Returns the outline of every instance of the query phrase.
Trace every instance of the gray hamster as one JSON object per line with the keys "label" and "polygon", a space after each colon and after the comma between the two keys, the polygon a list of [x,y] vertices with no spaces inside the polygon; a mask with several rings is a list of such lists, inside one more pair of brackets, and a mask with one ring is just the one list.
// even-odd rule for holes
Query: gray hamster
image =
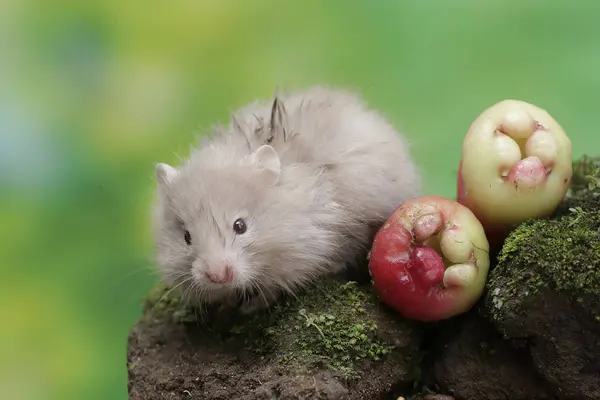
{"label": "gray hamster", "polygon": [[284,293],[294,295],[298,290],[328,274],[339,272],[357,263],[358,257],[368,251],[375,231],[405,199],[420,196],[420,173],[409,152],[409,145],[384,117],[370,108],[353,92],[321,86],[314,86],[302,91],[276,95],[271,100],[257,100],[233,113],[228,126],[215,125],[200,141],[187,159],[177,168],[161,162],[156,165],[157,196],[153,218],[153,225],[158,269],[165,283],[179,292],[185,302],[196,306],[237,303],[242,314],[270,307]]}

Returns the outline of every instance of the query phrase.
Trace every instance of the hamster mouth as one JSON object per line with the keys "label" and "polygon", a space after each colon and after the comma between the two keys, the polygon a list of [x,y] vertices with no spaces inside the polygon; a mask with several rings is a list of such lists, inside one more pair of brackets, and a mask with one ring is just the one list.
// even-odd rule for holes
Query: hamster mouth
{"label": "hamster mouth", "polygon": [[218,302],[224,299],[227,299],[227,303],[231,306],[238,307],[251,300],[256,297],[260,296],[260,291],[255,288],[243,288],[211,284],[211,292],[217,297],[213,300]]}

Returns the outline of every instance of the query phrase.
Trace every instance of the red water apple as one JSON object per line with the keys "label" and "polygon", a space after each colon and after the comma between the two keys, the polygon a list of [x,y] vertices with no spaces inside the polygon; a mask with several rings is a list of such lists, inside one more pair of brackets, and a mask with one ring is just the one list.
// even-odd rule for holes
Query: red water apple
{"label": "red water apple", "polygon": [[468,311],[482,295],[490,264],[488,242],[482,225],[469,209],[453,200],[437,196],[425,196],[405,201],[399,206],[375,236],[369,257],[369,268],[375,289],[380,299],[407,318],[423,321],[438,321]]}
{"label": "red water apple", "polygon": [[492,247],[501,246],[506,236],[515,225],[532,218],[543,218],[552,215],[567,193],[572,175],[572,150],[571,141],[563,129],[547,111],[524,101],[504,100],[483,111],[471,125],[462,143],[462,152],[457,181],[457,201],[472,210],[482,224]]}

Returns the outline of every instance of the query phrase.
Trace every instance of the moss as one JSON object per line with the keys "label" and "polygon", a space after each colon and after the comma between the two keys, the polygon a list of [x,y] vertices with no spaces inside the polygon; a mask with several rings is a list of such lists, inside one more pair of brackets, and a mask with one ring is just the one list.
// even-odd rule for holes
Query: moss
{"label": "moss", "polygon": [[[490,273],[486,301],[493,318],[497,320],[506,312],[503,308],[509,303],[513,305],[522,303],[525,297],[536,294],[542,288],[548,288],[557,292],[563,292],[583,302],[600,296],[600,221],[600,212],[597,208],[583,207],[573,203],[568,214],[549,220],[531,220],[521,224],[509,235],[498,257],[498,264]],[[581,191],[575,199],[590,199],[593,191]]]}
{"label": "moss", "polygon": [[573,162],[573,175],[569,192],[567,194],[567,201],[560,205],[557,211],[557,215],[565,215],[578,208],[584,211],[600,209],[600,157],[594,157],[584,156]]}
{"label": "moss", "polygon": [[[282,368],[299,372],[311,372],[323,368],[339,372],[347,378],[356,378],[360,376],[357,365],[367,360],[379,361],[395,347],[382,339],[377,325],[369,311],[377,307],[376,298],[367,288],[359,286],[355,281],[342,283],[335,280],[325,280],[296,300],[288,300],[277,306],[269,313],[261,313],[249,318],[236,318],[234,322],[221,329],[210,329],[223,339],[233,337],[250,351],[274,357]],[[154,315],[161,314],[178,323],[195,323],[198,319],[197,312],[193,309],[182,307],[179,299],[168,293],[168,289],[163,285],[159,285],[149,295],[146,300],[146,309],[151,310]]]}
{"label": "moss", "polygon": [[177,296],[173,295],[171,290],[165,285],[160,283],[151,289],[144,302],[144,312],[152,311],[153,314],[163,315],[167,315],[176,323],[182,323],[194,321],[196,318],[195,310],[185,306]]}
{"label": "moss", "polygon": [[280,320],[276,330],[271,330],[270,335],[279,339],[280,360],[286,365],[295,369],[307,367],[309,370],[322,365],[342,373],[348,377],[356,377],[355,365],[366,360],[378,361],[392,350],[393,346],[378,338],[378,327],[367,311],[371,307],[375,307],[374,298],[366,289],[359,287],[354,281],[343,284],[332,281],[328,281],[297,303],[287,305],[284,311],[286,317]]}
{"label": "moss", "polygon": [[592,157],[585,155],[573,162],[573,176],[571,182],[571,188],[573,192],[579,192],[582,190],[590,189],[590,183],[594,184],[599,177],[600,179],[600,157]]}

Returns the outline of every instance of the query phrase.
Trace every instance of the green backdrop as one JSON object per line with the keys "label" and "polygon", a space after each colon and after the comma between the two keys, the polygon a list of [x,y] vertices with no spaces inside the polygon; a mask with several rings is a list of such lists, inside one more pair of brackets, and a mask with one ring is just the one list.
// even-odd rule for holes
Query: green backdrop
{"label": "green backdrop", "polygon": [[417,1],[211,1],[131,2],[112,0],[86,2],[65,0],[43,2],[3,0],[0,11],[0,399],[127,399],[126,340],[130,327],[140,315],[140,300],[155,280],[149,226],[149,210],[154,192],[154,162],[177,162],[177,155],[185,156],[196,134],[225,119],[230,111],[258,96],[270,96],[277,87],[294,89],[321,82],[356,89],[410,138],[415,158],[423,169],[426,193],[453,196],[462,137],[475,117],[484,109],[505,97],[525,100],[546,108],[563,126],[572,139],[574,154],[600,153],[600,140],[594,118],[598,115],[600,88],[600,7],[597,1]]}

